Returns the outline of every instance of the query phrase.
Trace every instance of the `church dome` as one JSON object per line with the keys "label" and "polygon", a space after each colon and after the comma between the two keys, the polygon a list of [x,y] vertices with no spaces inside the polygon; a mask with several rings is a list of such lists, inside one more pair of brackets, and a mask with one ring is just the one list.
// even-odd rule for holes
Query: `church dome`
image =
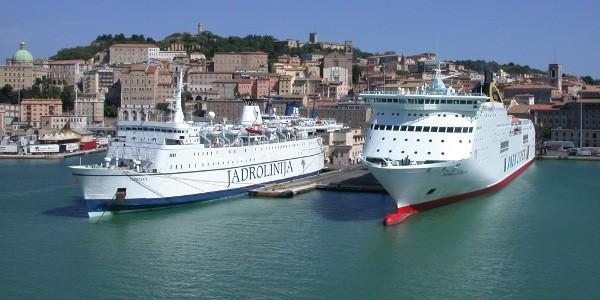
{"label": "church dome", "polygon": [[26,46],[25,42],[21,42],[20,45],[19,50],[16,51],[13,56],[13,61],[16,62],[32,62],[33,58],[31,54],[27,49],[26,51]]}

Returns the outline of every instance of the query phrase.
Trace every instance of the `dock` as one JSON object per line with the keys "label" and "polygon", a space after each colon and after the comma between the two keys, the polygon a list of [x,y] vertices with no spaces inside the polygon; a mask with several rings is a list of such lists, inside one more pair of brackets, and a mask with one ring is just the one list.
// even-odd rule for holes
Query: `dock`
{"label": "dock", "polygon": [[40,155],[32,154],[23,155],[5,154],[0,155],[0,159],[23,159],[27,160],[34,159],[46,159],[53,160],[86,155],[90,154],[99,153],[107,151],[107,147],[98,148],[94,149],[79,151],[65,153],[51,154]]}
{"label": "dock", "polygon": [[262,188],[254,189],[249,191],[249,196],[283,198],[289,198],[304,193],[316,190],[332,190],[337,191],[360,192],[387,193],[384,189],[368,171],[363,166],[351,166],[353,167],[338,169],[330,169],[318,175],[313,176],[284,183],[268,185]]}

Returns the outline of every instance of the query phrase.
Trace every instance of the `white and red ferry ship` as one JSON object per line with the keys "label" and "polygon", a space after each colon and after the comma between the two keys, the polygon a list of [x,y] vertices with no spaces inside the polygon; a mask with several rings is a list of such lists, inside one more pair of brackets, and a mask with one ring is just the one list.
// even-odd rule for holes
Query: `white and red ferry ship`
{"label": "white and red ferry ship", "polygon": [[420,88],[412,92],[403,90],[366,92],[359,97],[363,102],[370,105],[374,111],[362,157],[363,162],[397,203],[397,210],[385,217],[385,224],[390,225],[400,222],[413,213],[491,191],[502,187],[531,164],[535,156],[535,136],[533,124],[528,120],[515,118],[508,115],[498,91],[493,82],[486,80],[484,84],[468,93],[462,93],[444,85],[443,80],[451,76],[442,77],[438,68],[434,73],[431,86]]}

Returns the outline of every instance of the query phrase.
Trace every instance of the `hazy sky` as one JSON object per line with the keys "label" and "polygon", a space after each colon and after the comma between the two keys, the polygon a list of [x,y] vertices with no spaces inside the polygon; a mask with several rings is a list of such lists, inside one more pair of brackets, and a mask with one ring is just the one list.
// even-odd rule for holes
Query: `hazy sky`
{"label": "hazy sky", "polygon": [[585,0],[557,1],[553,0],[541,1],[512,0],[496,1],[329,1],[325,0],[281,1],[200,1],[129,1],[125,0],[81,1],[54,0],[50,1],[6,1],[2,6],[3,13],[0,19],[0,60],[12,56],[20,41],[26,41],[34,57],[48,57],[61,48],[89,44],[96,36],[106,33],[140,33],[158,40],[174,32],[195,32],[197,23],[204,23],[205,29],[222,36],[256,34],[269,34],[282,39],[289,38],[307,40],[309,31],[317,31],[319,40],[342,42],[351,39],[356,47],[373,52],[393,50],[399,53],[408,54],[430,51],[438,53],[442,59],[482,59],[525,64],[545,70],[548,63],[561,62],[565,72],[578,75],[590,75],[600,79],[600,1]]}

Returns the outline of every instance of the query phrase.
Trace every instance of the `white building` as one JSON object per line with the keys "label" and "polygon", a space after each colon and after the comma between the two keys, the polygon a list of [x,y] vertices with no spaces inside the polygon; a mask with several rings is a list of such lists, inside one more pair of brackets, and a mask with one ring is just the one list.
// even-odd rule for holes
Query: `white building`
{"label": "white building", "polygon": [[87,128],[87,117],[82,116],[60,115],[55,116],[41,116],[41,129],[48,129],[59,130],[65,128],[67,124],[69,128]]}
{"label": "white building", "polygon": [[323,79],[329,80],[330,81],[334,81],[341,82],[346,85],[349,85],[349,82],[347,82],[347,78],[349,78],[348,73],[349,71],[345,68],[335,66],[333,67],[324,68],[323,71]]}
{"label": "white building", "polygon": [[131,64],[136,63],[147,62],[151,59],[155,59],[158,58],[160,49],[156,45],[152,44],[114,44],[109,49],[109,62],[111,65],[118,64]]}
{"label": "white building", "polygon": [[186,51],[158,51],[157,56],[155,57],[150,57],[158,60],[173,61],[175,57],[187,57],[187,55]]}

